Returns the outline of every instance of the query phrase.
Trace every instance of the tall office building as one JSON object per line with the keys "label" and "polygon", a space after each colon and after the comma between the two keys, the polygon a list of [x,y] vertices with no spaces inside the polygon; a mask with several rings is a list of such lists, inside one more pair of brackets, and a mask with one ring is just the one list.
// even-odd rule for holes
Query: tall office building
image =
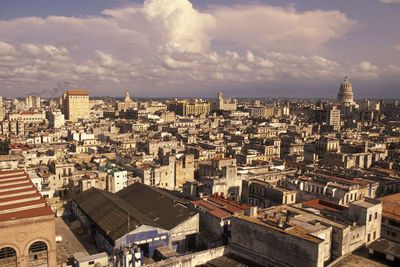
{"label": "tall office building", "polygon": [[349,81],[347,76],[345,76],[345,79],[343,83],[341,84],[339,93],[338,94],[338,101],[344,105],[348,106],[354,104],[354,95],[352,89],[352,85]]}
{"label": "tall office building", "polygon": [[63,94],[63,108],[65,119],[74,122],[78,121],[80,119],[88,119],[90,114],[89,101],[89,96],[88,91],[80,90],[69,90]]}

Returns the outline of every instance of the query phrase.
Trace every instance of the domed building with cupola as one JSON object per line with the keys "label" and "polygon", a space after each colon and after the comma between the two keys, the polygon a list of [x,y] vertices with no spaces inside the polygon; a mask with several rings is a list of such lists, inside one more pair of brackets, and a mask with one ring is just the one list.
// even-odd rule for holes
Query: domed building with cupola
{"label": "domed building with cupola", "polygon": [[340,86],[340,90],[338,94],[338,101],[343,105],[347,106],[354,105],[354,96],[352,88],[352,84],[349,81],[347,76],[345,76],[345,78],[344,82],[342,82]]}
{"label": "domed building with cupola", "polygon": [[137,102],[133,101],[132,100],[128,91],[126,91],[125,96],[125,98],[123,102],[118,102],[117,106],[118,110],[119,111],[125,110],[124,111],[132,109],[136,109],[138,105]]}

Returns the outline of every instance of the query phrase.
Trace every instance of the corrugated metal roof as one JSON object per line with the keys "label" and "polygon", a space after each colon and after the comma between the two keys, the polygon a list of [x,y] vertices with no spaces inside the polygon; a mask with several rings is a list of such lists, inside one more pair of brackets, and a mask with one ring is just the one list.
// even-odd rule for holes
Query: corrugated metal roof
{"label": "corrugated metal roof", "polygon": [[[137,227],[142,224],[169,230],[175,227],[189,218],[196,214],[196,212],[182,205],[183,201],[164,191],[140,183],[136,183],[114,194],[94,188],[91,188],[75,196],[74,200],[87,216],[92,220],[114,241],[123,236]],[[128,231],[128,213],[130,217],[130,227]]]}
{"label": "corrugated metal roof", "polygon": [[[124,201],[114,194],[94,188],[92,188],[77,195],[74,200],[89,218],[93,221],[114,241],[136,228],[141,224],[144,224],[152,226],[157,226],[157,224],[145,216],[140,212],[130,206]],[[130,218],[129,223],[130,226],[128,230],[128,213]]]}
{"label": "corrugated metal roof", "polygon": [[183,205],[184,201],[166,192],[151,186],[145,185],[141,183],[135,183],[130,186],[118,192],[117,195],[132,207],[138,210],[153,220],[156,220],[157,224],[162,228],[168,230],[172,229],[189,218],[195,215],[197,212]]}

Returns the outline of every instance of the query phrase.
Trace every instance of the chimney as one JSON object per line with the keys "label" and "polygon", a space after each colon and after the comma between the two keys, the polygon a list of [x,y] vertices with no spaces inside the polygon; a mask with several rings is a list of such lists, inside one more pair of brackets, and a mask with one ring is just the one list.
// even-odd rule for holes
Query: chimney
{"label": "chimney", "polygon": [[289,224],[291,217],[292,216],[288,213],[287,215],[286,213],[286,223]]}
{"label": "chimney", "polygon": [[257,216],[257,208],[256,206],[252,206],[252,207],[245,208],[244,211],[244,215],[254,218],[258,217]]}
{"label": "chimney", "polygon": [[250,207],[250,217],[256,218],[257,216],[257,206],[252,206],[254,207]]}
{"label": "chimney", "polygon": [[282,217],[279,217],[278,220],[278,225],[281,229],[283,227],[284,223],[284,221]]}

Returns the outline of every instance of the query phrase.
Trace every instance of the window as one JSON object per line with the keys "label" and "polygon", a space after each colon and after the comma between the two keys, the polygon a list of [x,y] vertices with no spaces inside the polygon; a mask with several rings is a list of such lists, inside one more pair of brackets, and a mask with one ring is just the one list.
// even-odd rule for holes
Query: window
{"label": "window", "polygon": [[88,264],[90,265],[94,265],[96,263],[93,261],[89,261]]}
{"label": "window", "polygon": [[369,233],[367,238],[367,242],[371,241],[370,240],[370,233]]}
{"label": "window", "polygon": [[11,264],[6,266],[12,266],[10,265],[16,266],[17,260],[16,252],[13,248],[9,247],[5,247],[1,249],[0,250],[0,264]]}
{"label": "window", "polygon": [[375,219],[379,218],[378,217],[378,213],[376,212],[375,212]]}
{"label": "window", "polygon": [[373,221],[372,220],[372,214],[369,214],[369,222]]}
{"label": "window", "polygon": [[374,231],[373,236],[373,240],[377,239],[376,238],[376,231]]}

